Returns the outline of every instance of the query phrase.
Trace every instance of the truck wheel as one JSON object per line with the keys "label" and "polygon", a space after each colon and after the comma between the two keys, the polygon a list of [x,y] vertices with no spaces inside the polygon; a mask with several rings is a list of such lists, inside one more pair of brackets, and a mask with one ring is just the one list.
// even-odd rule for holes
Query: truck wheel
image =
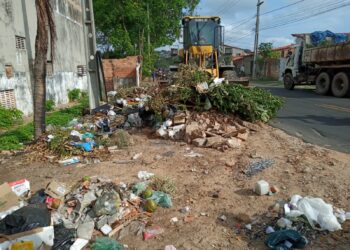
{"label": "truck wheel", "polygon": [[332,82],[332,92],[334,96],[342,98],[349,94],[350,87],[349,78],[347,74],[343,72],[340,72],[335,75]]}
{"label": "truck wheel", "polygon": [[294,89],[295,85],[294,78],[293,80],[293,75],[290,73],[286,73],[284,76],[284,85],[285,89],[292,90]]}
{"label": "truck wheel", "polygon": [[328,94],[330,89],[331,85],[330,75],[326,72],[323,72],[319,74],[316,79],[316,93],[321,94],[319,95],[324,95]]}

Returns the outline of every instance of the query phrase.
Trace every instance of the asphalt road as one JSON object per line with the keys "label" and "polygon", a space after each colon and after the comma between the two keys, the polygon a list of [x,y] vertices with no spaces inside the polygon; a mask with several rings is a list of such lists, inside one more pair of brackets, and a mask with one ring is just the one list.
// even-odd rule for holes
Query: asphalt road
{"label": "asphalt road", "polygon": [[285,98],[285,106],[279,112],[276,118],[271,121],[270,124],[287,132],[288,134],[302,138],[304,141],[346,153],[350,153],[350,98],[337,98],[330,96],[322,96],[318,95],[311,89],[296,89],[292,91],[287,90],[277,84],[273,85],[259,84],[253,84],[257,86],[268,90],[274,94]]}

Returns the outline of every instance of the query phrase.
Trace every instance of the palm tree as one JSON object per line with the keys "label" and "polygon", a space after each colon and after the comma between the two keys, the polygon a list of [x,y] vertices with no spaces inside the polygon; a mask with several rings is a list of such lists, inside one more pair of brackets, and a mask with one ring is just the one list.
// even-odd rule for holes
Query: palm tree
{"label": "palm tree", "polygon": [[52,61],[54,57],[56,34],[56,28],[54,20],[52,7],[49,0],[35,0],[36,9],[37,13],[37,31],[35,45],[34,79],[34,125],[34,138],[37,139],[42,135],[45,130],[45,112],[46,90],[46,68],[47,56],[49,45],[50,47]]}

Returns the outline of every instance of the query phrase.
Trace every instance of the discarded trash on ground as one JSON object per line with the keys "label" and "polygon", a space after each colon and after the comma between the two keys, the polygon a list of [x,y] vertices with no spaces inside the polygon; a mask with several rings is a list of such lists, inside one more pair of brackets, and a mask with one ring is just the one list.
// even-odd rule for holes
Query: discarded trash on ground
{"label": "discarded trash on ground", "polygon": [[[6,249],[14,245],[19,239],[30,242],[37,249],[43,242],[48,246],[63,247],[67,249],[81,249],[92,240],[93,235],[104,235],[108,238],[97,238],[96,242],[92,244],[91,249],[124,249],[123,245],[107,237],[121,237],[127,231],[123,230],[133,223],[138,223],[134,231],[143,231],[145,241],[165,231],[159,227],[147,227],[147,220],[158,207],[167,208],[172,207],[172,200],[170,194],[162,192],[168,190],[173,193],[175,189],[173,181],[169,183],[169,178],[155,177],[149,181],[128,185],[124,183],[116,184],[109,180],[97,177],[85,177],[70,189],[66,184],[54,180],[48,184],[45,190],[40,190],[33,195],[23,196],[23,194],[28,192],[27,188],[31,184],[25,180],[12,183],[14,190],[6,183],[0,186],[0,201],[7,199],[7,203],[1,203],[0,210],[2,216],[0,222],[0,233],[5,240],[0,243],[0,249]],[[17,196],[14,192],[22,195]]]}

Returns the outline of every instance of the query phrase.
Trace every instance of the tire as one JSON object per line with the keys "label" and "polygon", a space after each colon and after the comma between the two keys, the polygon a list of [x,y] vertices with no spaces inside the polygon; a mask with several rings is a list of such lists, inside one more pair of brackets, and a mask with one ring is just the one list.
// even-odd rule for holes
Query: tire
{"label": "tire", "polygon": [[340,72],[335,75],[333,79],[331,88],[334,96],[342,98],[348,95],[350,91],[350,85],[349,78],[347,74],[343,72]]}
{"label": "tire", "polygon": [[323,72],[319,74],[316,79],[316,93],[322,95],[326,95],[329,93],[331,86],[331,79],[330,75],[326,72]]}
{"label": "tire", "polygon": [[224,80],[236,80],[237,78],[237,73],[235,71],[231,70],[227,70],[223,72],[222,77],[226,79]]}
{"label": "tire", "polygon": [[286,73],[284,76],[283,80],[284,82],[284,88],[289,90],[293,90],[295,86],[295,84],[293,76],[291,73]]}

